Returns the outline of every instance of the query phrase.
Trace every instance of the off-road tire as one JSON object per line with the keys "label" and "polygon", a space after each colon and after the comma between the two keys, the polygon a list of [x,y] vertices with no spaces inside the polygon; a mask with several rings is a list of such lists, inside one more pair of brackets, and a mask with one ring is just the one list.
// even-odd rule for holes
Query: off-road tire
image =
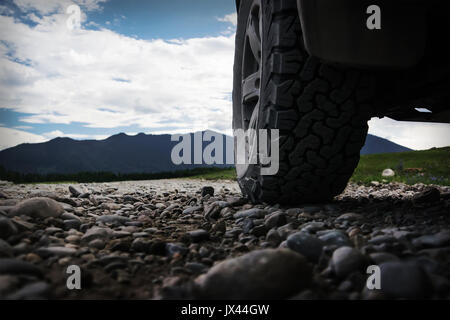
{"label": "off-road tire", "polygon": [[304,48],[296,0],[249,0],[241,1],[238,18],[234,73],[233,104],[233,129],[245,129],[243,94],[243,83],[244,49],[247,39],[248,20],[255,3],[260,4],[261,24],[260,30],[261,48],[259,91],[259,109],[257,113],[257,129],[279,129],[280,139],[280,161],[278,174],[271,176],[260,175],[261,164],[251,165],[237,178],[242,191],[253,202],[280,203],[297,203],[329,201],[344,190],[360,158],[360,150],[365,143],[368,127],[366,122],[370,119],[376,80],[369,74],[353,69],[327,65],[310,56]]}

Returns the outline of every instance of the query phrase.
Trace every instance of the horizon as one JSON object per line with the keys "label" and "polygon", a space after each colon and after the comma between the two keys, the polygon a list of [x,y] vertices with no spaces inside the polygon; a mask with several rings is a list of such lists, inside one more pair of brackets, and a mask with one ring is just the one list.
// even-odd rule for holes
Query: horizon
{"label": "horizon", "polygon": [[[176,134],[210,130],[231,135],[232,91],[232,76],[236,22],[236,12],[233,1],[209,0],[174,0],[169,2],[132,0],[126,2],[115,0],[67,0],[61,1],[1,0],[0,8],[0,151],[24,143],[45,142],[57,137],[69,137],[76,140],[101,140],[121,132],[132,135],[138,132],[153,134]],[[399,122],[386,118],[374,119],[369,122],[369,133],[409,148],[419,150],[450,145],[450,124]],[[81,9],[80,29],[67,29],[67,6],[77,4]]]}

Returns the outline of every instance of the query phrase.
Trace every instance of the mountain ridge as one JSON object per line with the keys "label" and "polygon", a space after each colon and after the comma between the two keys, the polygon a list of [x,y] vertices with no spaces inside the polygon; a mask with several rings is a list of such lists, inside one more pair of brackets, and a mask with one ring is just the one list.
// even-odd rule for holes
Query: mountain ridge
{"label": "mountain ridge", "polygon": [[[206,165],[191,165],[187,164],[177,165],[173,164],[171,158],[171,151],[178,141],[171,141],[171,135],[167,134],[158,135],[141,133],[134,135],[128,135],[124,133],[119,133],[102,140],[78,140],[66,137],[58,137],[46,142],[38,143],[26,143],[0,151],[0,165],[9,170],[22,173],[35,173],[44,174],[53,173],[68,174],[82,172],[145,173],[155,173],[191,169]],[[411,151],[409,149],[382,138],[371,135],[368,135],[365,146],[361,149],[361,154],[367,154]],[[222,137],[224,161],[225,164],[225,159],[227,140],[233,138],[220,133]],[[202,150],[211,143],[203,142]],[[213,165],[217,167],[226,167],[231,165]],[[191,154],[193,154],[194,146],[192,142],[191,148]],[[190,133],[192,140],[194,133]]]}

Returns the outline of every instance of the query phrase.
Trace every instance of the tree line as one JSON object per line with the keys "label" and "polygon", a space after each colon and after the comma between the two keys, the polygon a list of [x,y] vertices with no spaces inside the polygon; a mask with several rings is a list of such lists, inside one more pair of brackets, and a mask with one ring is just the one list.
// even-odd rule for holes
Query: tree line
{"label": "tree line", "polygon": [[82,183],[101,182],[111,182],[137,180],[151,180],[177,178],[197,176],[222,171],[227,168],[210,167],[201,167],[190,169],[172,171],[168,172],[148,173],[124,173],[102,172],[82,172],[70,174],[49,173],[45,174],[35,173],[21,173],[5,169],[3,166],[0,166],[0,180],[8,181],[16,183],[28,183],[51,182],[62,182],[66,181]]}

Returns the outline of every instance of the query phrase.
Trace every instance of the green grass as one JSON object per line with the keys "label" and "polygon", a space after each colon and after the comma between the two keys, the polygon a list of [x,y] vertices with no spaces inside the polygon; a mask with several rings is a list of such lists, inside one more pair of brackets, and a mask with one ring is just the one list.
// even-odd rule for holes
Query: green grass
{"label": "green grass", "polygon": [[[450,147],[433,149],[422,151],[368,155],[361,156],[360,162],[350,181],[357,183],[368,184],[373,181],[384,182],[400,182],[408,184],[422,183],[427,184],[434,184],[450,186]],[[192,177],[196,179],[216,180],[221,179],[236,180],[236,174],[234,169],[225,169],[220,171],[197,175]],[[396,176],[389,178],[381,176],[382,171],[388,168],[394,169]],[[417,168],[422,170],[419,172],[411,172],[410,168]]]}
{"label": "green grass", "polygon": [[[422,151],[416,151],[399,153],[395,153],[371,155],[366,155],[362,156],[360,162],[350,181],[366,184],[372,181],[385,182],[400,182],[408,184],[422,183],[427,184],[434,184],[450,186],[450,147],[445,148],[439,148]],[[381,176],[382,171],[387,168],[391,168],[396,172],[395,177],[387,178]],[[421,169],[421,172],[410,172],[411,167]]]}

